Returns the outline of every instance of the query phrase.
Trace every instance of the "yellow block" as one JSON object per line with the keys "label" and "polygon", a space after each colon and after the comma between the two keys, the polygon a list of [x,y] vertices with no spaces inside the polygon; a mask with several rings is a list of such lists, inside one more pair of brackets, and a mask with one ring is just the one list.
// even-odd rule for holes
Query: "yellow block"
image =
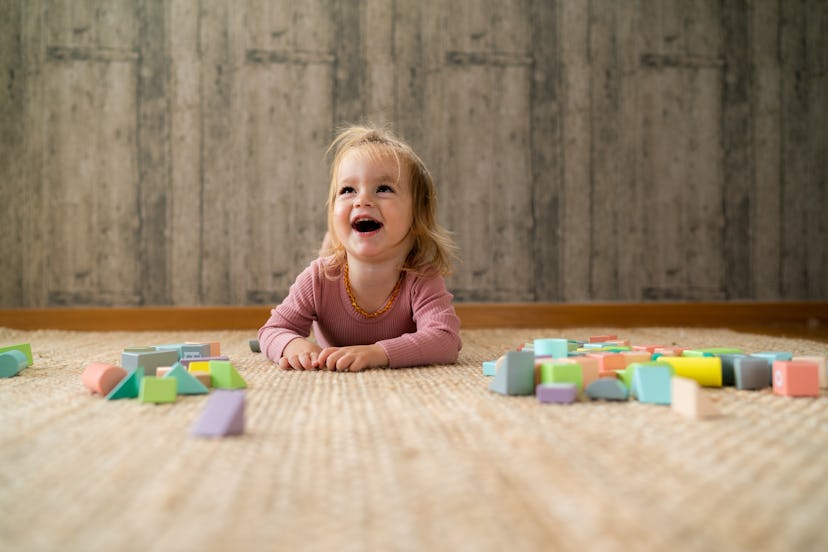
{"label": "yellow block", "polygon": [[210,372],[209,365],[209,361],[193,361],[189,363],[189,372]]}
{"label": "yellow block", "polygon": [[717,357],[675,357],[661,356],[657,361],[666,363],[673,367],[674,371],[674,375],[694,380],[702,386],[709,387],[722,387],[722,376],[721,359]]}

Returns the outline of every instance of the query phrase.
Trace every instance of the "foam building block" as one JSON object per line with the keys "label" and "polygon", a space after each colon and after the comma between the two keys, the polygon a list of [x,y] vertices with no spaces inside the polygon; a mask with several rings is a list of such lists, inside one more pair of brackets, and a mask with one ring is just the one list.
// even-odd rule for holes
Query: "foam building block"
{"label": "foam building block", "polygon": [[154,350],[147,352],[122,352],[121,359],[121,364],[123,368],[129,371],[135,370],[139,367],[143,367],[146,375],[154,376],[158,366],[170,366],[179,360],[179,353],[175,350]]}
{"label": "foam building block", "polygon": [[201,358],[210,356],[210,343],[182,343],[180,344],[174,344],[156,345],[154,349],[161,351],[168,351],[172,350],[178,353],[178,360],[185,358]]}
{"label": "foam building block", "polygon": [[187,395],[206,394],[209,392],[208,388],[193,375],[183,367],[182,363],[177,363],[162,377],[167,378],[173,378],[177,380],[177,393],[181,395]]}
{"label": "foam building block", "polygon": [[555,361],[558,363],[564,363],[577,364],[581,367],[582,379],[582,388],[584,389],[599,378],[600,367],[597,359],[586,356],[571,356],[566,359],[559,359]]}
{"label": "foam building block", "polygon": [[674,370],[675,375],[696,380],[701,385],[707,387],[722,387],[722,375],[721,360],[717,357],[687,357],[663,356],[658,359],[659,362],[669,364]]}
{"label": "foam building block", "polygon": [[97,362],[87,364],[82,373],[82,382],[91,392],[106,396],[129,374],[123,368],[105,363]]}
{"label": "foam building block", "polygon": [[818,364],[804,361],[789,361],[777,360],[772,363],[773,392],[778,395],[793,397],[816,397],[820,396],[818,372]]}
{"label": "foam building block", "polygon": [[221,390],[216,390],[209,398],[200,416],[191,429],[191,434],[195,436],[208,437],[219,437],[229,435],[238,435],[244,433],[245,419],[245,391]]}
{"label": "foam building block", "polygon": [[33,362],[33,357],[30,344],[28,343],[21,343],[23,344],[12,345],[8,346],[0,347],[0,354],[13,350],[16,350],[24,354],[27,360],[27,367],[32,366]]}
{"label": "foam building block", "polygon": [[15,349],[10,349],[0,354],[0,378],[7,378],[15,376],[21,371],[28,366],[28,360],[25,354],[19,350]]}
{"label": "foam building block", "polygon": [[156,368],[156,377],[164,377],[171,371],[172,367],[173,366],[166,366],[162,367],[160,366]]}
{"label": "foam building block", "polygon": [[535,376],[534,353],[526,351],[509,351],[503,358],[489,387],[491,391],[507,395],[530,395],[535,393]]}
{"label": "foam building block", "polygon": [[206,387],[208,388],[212,387],[212,377],[209,371],[189,371],[190,374]]}
{"label": "foam building block", "polygon": [[575,402],[578,390],[576,385],[572,383],[541,383],[536,388],[536,395],[539,401],[543,403],[551,403],[566,404]]}
{"label": "foam building block", "polygon": [[540,384],[551,383],[573,383],[579,391],[583,386],[583,380],[581,366],[577,364],[565,363],[553,363],[549,364],[544,364],[540,366]]}
{"label": "foam building block", "polygon": [[635,392],[633,382],[634,374],[638,367],[643,366],[661,366],[669,368],[672,374],[674,369],[668,364],[657,361],[649,361],[651,362],[634,363],[627,366],[625,370],[619,371],[616,372],[617,376],[626,386],[629,390],[631,396],[635,396]]}
{"label": "foam building block", "polygon": [[140,391],[140,383],[144,377],[145,372],[143,367],[139,367],[131,372],[114,387],[106,397],[107,400],[114,400],[128,398],[138,398]]}
{"label": "foam building block", "polygon": [[624,401],[628,400],[628,389],[623,383],[616,378],[600,378],[590,383],[585,390],[586,394],[590,399],[597,400]]}
{"label": "foam building block", "polygon": [[633,345],[632,348],[633,351],[645,351],[650,353],[650,354],[654,353],[656,349],[664,347],[660,345]]}
{"label": "foam building block", "polygon": [[767,359],[770,364],[777,360],[788,361],[792,360],[793,355],[789,352],[758,352],[756,353],[752,353],[751,356],[763,358]]}
{"label": "foam building block", "polygon": [[210,368],[210,361],[199,360],[188,362],[187,363],[185,358],[181,363],[184,366],[191,372],[209,372]]}
{"label": "foam building block", "polygon": [[625,369],[627,365],[627,361],[623,354],[617,353],[604,352],[600,353],[591,353],[586,356],[597,359],[599,363],[599,372],[605,372],[607,373]]}
{"label": "foam building block", "polygon": [[720,357],[722,369],[722,386],[735,386],[735,377],[734,366],[736,358],[745,358],[747,355],[739,353],[726,353],[715,355]]}
{"label": "foam building block", "polygon": [[216,360],[219,361],[228,361],[230,360],[228,356],[213,356],[209,357],[197,358],[192,358],[178,359],[185,367],[189,369],[191,363],[196,362],[207,362]]}
{"label": "foam building block", "polygon": [[548,338],[544,338],[542,339],[535,339],[533,343],[534,347],[534,354],[537,356],[550,356],[554,358],[567,358],[569,351],[568,339]]}
{"label": "foam building block", "polygon": [[755,390],[767,388],[771,386],[771,366],[765,358],[746,356],[734,359],[734,378],[736,388],[742,390]]}
{"label": "foam building block", "polygon": [[219,389],[241,389],[246,387],[245,381],[229,361],[210,361],[209,365],[209,369],[211,377],[212,387]]}
{"label": "foam building block", "polygon": [[251,351],[255,353],[260,353],[261,351],[260,345],[258,340],[256,339],[249,339],[249,346]]}
{"label": "foam building block", "polygon": [[618,339],[618,336],[613,334],[609,334],[607,335],[597,335],[588,337],[588,343],[602,343]]}
{"label": "foam building block", "polygon": [[817,363],[820,388],[824,388],[828,387],[828,381],[826,381],[826,357],[823,356],[802,355],[804,356],[793,356],[792,361],[800,361]]}
{"label": "foam building block", "polygon": [[494,376],[496,372],[497,366],[497,360],[493,360],[491,361],[484,361],[482,365],[483,376]]}
{"label": "foam building block", "polygon": [[696,357],[703,356],[719,356],[725,354],[743,354],[743,350],[737,348],[719,347],[714,347],[710,348],[704,348],[688,349],[682,352],[682,356],[692,356]]}
{"label": "foam building block", "polygon": [[636,363],[645,363],[651,361],[652,356],[649,352],[635,351],[626,351],[620,353],[624,358],[626,366]]}
{"label": "foam building block", "polygon": [[639,402],[656,404],[669,405],[671,402],[671,380],[673,376],[669,367],[663,366],[653,366],[641,365],[635,371],[633,375],[633,386],[634,392]]}
{"label": "foam building block", "polygon": [[177,397],[177,380],[174,378],[160,378],[152,376],[142,378],[140,386],[139,397],[140,402],[147,403],[168,403],[175,402]]}
{"label": "foam building block", "polygon": [[696,419],[709,418],[718,415],[718,411],[708,396],[705,395],[698,383],[694,380],[677,376],[671,378],[671,406],[672,410],[680,414]]}
{"label": "foam building block", "polygon": [[151,346],[131,346],[123,349],[123,352],[137,353],[146,352],[152,352],[156,351],[156,348]]}

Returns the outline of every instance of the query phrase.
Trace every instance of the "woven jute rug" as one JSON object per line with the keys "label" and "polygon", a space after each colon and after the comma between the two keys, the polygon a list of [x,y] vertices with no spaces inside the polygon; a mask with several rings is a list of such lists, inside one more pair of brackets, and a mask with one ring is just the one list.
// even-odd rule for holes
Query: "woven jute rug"
{"label": "woven jute rug", "polygon": [[[506,397],[490,392],[480,364],[534,337],[583,337],[612,331],[637,343],[740,347],[750,352],[787,350],[797,354],[828,354],[827,344],[715,330],[575,328],[563,330],[464,330],[464,347],[458,365],[372,371],[356,374],[281,371],[247,347],[253,332],[104,333],[0,330],[0,345],[31,342],[36,361],[16,377],[0,380],[0,550],[786,550],[825,550],[828,545],[828,401],[827,397],[789,400],[766,391],[704,390],[723,414],[714,420],[690,421],[667,407],[637,403],[581,402],[566,406],[541,404],[533,397]],[[218,341],[248,384],[245,434],[236,437],[204,440],[188,434],[207,401],[205,396],[180,397],[173,405],[146,405],[134,400],[107,401],[86,391],[79,375],[89,361],[118,363],[124,347],[186,341]]]}

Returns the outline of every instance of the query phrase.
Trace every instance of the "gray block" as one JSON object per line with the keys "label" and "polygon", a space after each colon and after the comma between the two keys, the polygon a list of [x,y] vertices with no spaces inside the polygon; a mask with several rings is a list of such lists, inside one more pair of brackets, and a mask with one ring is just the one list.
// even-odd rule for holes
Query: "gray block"
{"label": "gray block", "polygon": [[154,376],[159,366],[171,366],[179,361],[179,354],[178,350],[157,350],[149,352],[123,352],[122,357],[121,366],[128,371],[133,371],[139,367],[143,367],[147,376]]}
{"label": "gray block", "polygon": [[534,353],[523,351],[511,351],[506,354],[501,366],[497,371],[489,388],[492,391],[507,395],[531,395],[535,393],[535,378]]}
{"label": "gray block", "polygon": [[735,384],[737,389],[748,390],[754,390],[767,388],[771,386],[771,366],[766,358],[747,356],[749,357],[738,358],[734,360],[734,366]]}

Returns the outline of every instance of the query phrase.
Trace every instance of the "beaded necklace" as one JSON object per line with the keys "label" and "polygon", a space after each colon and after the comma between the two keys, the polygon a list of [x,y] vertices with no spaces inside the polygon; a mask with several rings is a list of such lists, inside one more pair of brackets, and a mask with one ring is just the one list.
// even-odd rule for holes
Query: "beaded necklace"
{"label": "beaded necklace", "polygon": [[344,281],[347,293],[352,306],[356,312],[366,318],[375,318],[387,312],[393,305],[400,291],[404,276],[404,272],[401,272],[397,282],[388,299],[384,306],[372,313],[367,312],[358,305],[351,287],[349,277],[349,270],[347,260],[344,266]]}

